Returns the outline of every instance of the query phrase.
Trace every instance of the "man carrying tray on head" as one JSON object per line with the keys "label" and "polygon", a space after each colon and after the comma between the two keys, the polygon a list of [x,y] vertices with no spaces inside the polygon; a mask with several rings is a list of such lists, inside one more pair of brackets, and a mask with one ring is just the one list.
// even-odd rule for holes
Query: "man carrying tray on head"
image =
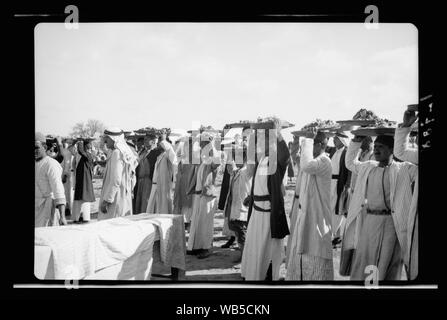
{"label": "man carrying tray on head", "polygon": [[359,150],[364,137],[356,135],[348,147],[346,158],[346,167],[357,175],[356,187],[349,207],[345,232],[343,239],[343,246],[345,250],[354,249],[350,275],[352,280],[364,280],[371,272],[371,266],[377,268],[379,280],[401,280],[402,260],[406,250],[408,214],[412,196],[411,185],[417,176],[417,166],[406,162],[397,162],[393,160],[393,148],[394,140],[392,135],[378,135],[374,142],[374,152],[375,160],[360,162],[358,158]]}
{"label": "man carrying tray on head", "polygon": [[314,128],[309,129],[303,142],[300,163],[301,174],[299,191],[298,212],[295,221],[287,265],[286,280],[333,280],[334,276],[331,237],[331,210],[330,206],[331,196],[330,192],[332,172],[331,161],[325,152],[328,140],[325,133]]}
{"label": "man carrying tray on head", "polygon": [[280,132],[281,124],[278,119],[274,124],[274,130],[265,129],[265,135],[259,130],[259,136],[251,136],[249,143],[249,164],[253,159],[250,151],[254,149],[250,145],[254,144],[260,157],[259,161],[255,163],[250,195],[248,203],[249,207],[248,214],[248,224],[241,266],[241,276],[247,280],[278,280],[280,267],[284,253],[283,240],[289,233],[284,207],[283,180],[290,157],[289,149]]}

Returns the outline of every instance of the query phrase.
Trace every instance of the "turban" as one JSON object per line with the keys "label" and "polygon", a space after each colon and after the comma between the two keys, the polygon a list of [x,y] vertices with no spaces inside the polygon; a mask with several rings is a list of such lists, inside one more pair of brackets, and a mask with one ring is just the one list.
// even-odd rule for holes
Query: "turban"
{"label": "turban", "polygon": [[375,140],[375,142],[381,143],[381,144],[385,145],[391,149],[393,149],[394,143],[394,138],[393,136],[385,135],[379,135]]}

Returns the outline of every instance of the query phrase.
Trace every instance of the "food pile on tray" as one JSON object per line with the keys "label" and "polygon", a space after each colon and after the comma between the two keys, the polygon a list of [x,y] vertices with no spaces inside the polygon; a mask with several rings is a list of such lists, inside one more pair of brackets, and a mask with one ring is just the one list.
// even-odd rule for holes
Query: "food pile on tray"
{"label": "food pile on tray", "polygon": [[[397,124],[395,121],[391,121],[387,119],[382,119],[378,117],[375,113],[369,110],[364,109],[360,109],[353,117],[354,121],[358,121],[357,124],[361,128],[356,128],[351,131],[352,134],[362,136],[367,136],[390,135],[394,135]],[[340,123],[343,125],[343,123],[339,122]]]}
{"label": "food pile on tray", "polygon": [[326,132],[329,136],[334,135],[337,130],[339,130],[340,126],[338,124],[331,120],[326,120],[316,119],[316,120],[310,123],[303,126],[301,130],[290,132],[295,136],[305,136],[307,131],[308,131],[313,128],[315,128],[319,131]]}
{"label": "food pile on tray", "polygon": [[292,127],[295,125],[285,120],[280,119],[274,116],[269,116],[271,117],[267,117],[261,118],[263,117],[258,117],[257,122],[252,122],[250,125],[252,129],[272,129],[280,127],[283,129],[287,128]]}

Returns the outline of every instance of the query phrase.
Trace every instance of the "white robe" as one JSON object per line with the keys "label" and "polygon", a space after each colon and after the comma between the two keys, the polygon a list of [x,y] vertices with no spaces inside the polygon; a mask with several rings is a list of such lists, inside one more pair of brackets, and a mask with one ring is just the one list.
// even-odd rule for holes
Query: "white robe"
{"label": "white robe", "polygon": [[[253,280],[262,281],[266,279],[268,268],[272,261],[272,280],[279,280],[280,266],[284,255],[283,248],[283,239],[271,238],[270,212],[261,212],[253,208],[247,229],[246,239],[242,258],[241,269],[241,276],[247,280]],[[254,182],[254,195],[261,196],[269,194],[268,187],[268,157],[264,157],[259,163]],[[261,208],[266,210],[270,208],[270,201],[255,201],[256,205]]]}
{"label": "white robe", "polygon": [[69,150],[64,148],[61,152],[64,158],[62,165],[63,171],[63,175],[66,175],[66,182],[63,184],[64,186],[66,202],[66,208],[72,210],[72,205],[74,193],[74,184],[72,184],[72,166],[73,158],[74,158],[72,154]]}
{"label": "white robe", "polygon": [[[392,218],[403,257],[407,255],[408,219],[413,196],[411,189],[411,183],[417,179],[418,174],[418,170],[417,166],[408,162],[398,162],[394,161],[389,165],[390,185],[390,201]],[[351,142],[347,150],[345,162],[347,169],[358,175],[353,196],[349,205],[348,214],[345,229],[342,246],[345,250],[356,249],[361,236],[360,231],[363,221],[361,212],[365,206],[366,185],[367,179],[371,170],[380,164],[376,161],[372,160],[361,163],[358,159],[361,143],[355,142]]]}
{"label": "white robe", "polygon": [[[191,219],[191,224],[188,242],[188,250],[209,249],[212,247],[213,238],[214,216],[217,205],[216,197],[211,197],[200,194],[198,195],[194,195],[193,202],[193,213]],[[207,165],[204,161],[201,163],[198,169],[195,191],[202,191],[205,186],[214,183],[211,172],[207,177],[204,177],[204,170]]]}
{"label": "white robe", "polygon": [[167,141],[163,141],[166,151],[159,155],[155,164],[154,172],[152,182],[152,186],[146,210],[147,213],[172,214],[173,210],[173,205],[172,188],[174,172],[173,166],[177,164],[177,159],[176,154],[172,146]]}
{"label": "white robe", "polygon": [[331,236],[330,186],[332,171],[331,161],[325,153],[313,159],[313,139],[306,138],[303,143],[300,167],[303,172],[301,180],[299,200],[301,207],[298,212],[294,228],[289,256],[286,279],[289,280],[333,280],[333,264]]}
{"label": "white robe", "polygon": [[[111,153],[107,161],[105,170],[101,195],[99,205],[98,220],[102,220],[129,215],[132,215],[132,177],[129,166],[123,159],[123,155],[120,150],[114,149]],[[101,207],[103,200],[111,203],[108,208],[108,212],[106,213],[101,212]]]}
{"label": "white robe", "polygon": [[35,162],[35,227],[45,227],[50,225],[55,206],[66,203],[65,193],[62,181],[62,167],[56,160],[48,156],[47,156],[39,161]]}
{"label": "white robe", "polygon": [[[409,213],[408,222],[407,251],[404,260],[407,269],[408,277],[411,280],[415,279],[418,273],[418,214],[417,210],[418,200],[418,176],[415,181],[412,200]],[[404,161],[407,161],[412,163],[418,165],[418,149],[409,147],[408,138],[412,128],[397,128],[395,132],[394,153],[396,157]]]}

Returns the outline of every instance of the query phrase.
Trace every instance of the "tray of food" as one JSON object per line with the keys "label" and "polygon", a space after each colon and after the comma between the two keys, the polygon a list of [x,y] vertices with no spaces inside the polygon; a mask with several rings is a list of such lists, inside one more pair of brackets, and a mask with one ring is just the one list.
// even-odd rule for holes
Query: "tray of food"
{"label": "tray of food", "polygon": [[226,124],[224,128],[224,129],[237,128],[243,128],[248,127],[253,123],[247,120],[241,120],[241,121],[233,123]]}
{"label": "tray of food", "polygon": [[356,127],[360,126],[361,127],[371,127],[375,126],[379,118],[373,111],[365,109],[366,108],[361,108],[353,117],[352,119],[346,120],[341,120],[336,122],[345,130],[352,130]]}
{"label": "tray of food", "polygon": [[267,117],[265,118],[258,118],[257,122],[253,122],[249,124],[252,129],[272,129],[277,128],[278,124],[280,125],[282,129],[283,129],[295,126],[291,123],[285,120],[279,119],[275,117]]}
{"label": "tray of food", "polygon": [[389,135],[394,135],[397,125],[398,124],[394,121],[390,121],[386,119],[379,119],[374,126],[368,127],[362,127],[352,131],[350,132],[354,135],[363,136],[368,136]]}
{"label": "tray of food", "polygon": [[345,127],[362,126],[360,127],[367,126],[371,126],[375,124],[377,122],[374,120],[367,120],[357,119],[355,120],[344,120],[336,121],[340,126]]}

